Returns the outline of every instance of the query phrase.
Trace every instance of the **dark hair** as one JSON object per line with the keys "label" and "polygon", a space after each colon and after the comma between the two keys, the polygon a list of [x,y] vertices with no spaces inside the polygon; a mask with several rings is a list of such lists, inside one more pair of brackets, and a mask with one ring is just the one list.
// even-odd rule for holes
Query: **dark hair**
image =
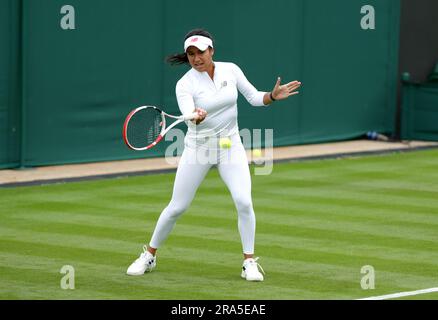
{"label": "dark hair", "polygon": [[[186,53],[185,52],[183,53],[179,53],[167,56],[166,58],[166,62],[170,63],[172,65],[179,65],[187,63],[189,63],[189,61]],[[198,35],[206,37],[210,39],[214,42],[212,35],[207,31],[203,29],[199,28],[197,29],[191,30],[190,32],[185,35],[184,41],[188,39],[190,37],[196,35]]]}

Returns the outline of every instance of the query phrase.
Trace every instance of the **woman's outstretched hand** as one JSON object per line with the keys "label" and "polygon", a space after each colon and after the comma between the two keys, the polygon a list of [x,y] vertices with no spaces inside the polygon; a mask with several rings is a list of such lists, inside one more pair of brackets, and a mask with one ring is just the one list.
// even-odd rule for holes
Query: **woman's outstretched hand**
{"label": "woman's outstretched hand", "polygon": [[297,81],[293,81],[286,84],[281,85],[281,79],[282,78],[278,77],[277,81],[271,93],[272,98],[276,100],[282,100],[286,99],[290,96],[295,95],[299,93],[299,91],[295,91],[300,88],[301,84],[301,82]]}

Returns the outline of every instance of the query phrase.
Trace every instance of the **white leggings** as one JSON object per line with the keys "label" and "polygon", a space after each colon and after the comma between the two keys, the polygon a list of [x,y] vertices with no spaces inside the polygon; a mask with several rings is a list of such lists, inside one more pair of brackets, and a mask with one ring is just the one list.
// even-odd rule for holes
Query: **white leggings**
{"label": "white leggings", "polygon": [[218,170],[221,177],[230,191],[238,213],[238,227],[241,239],[244,254],[254,254],[255,227],[256,223],[253,208],[251,194],[251,178],[246,153],[238,134],[231,137],[232,145],[230,149],[221,149],[218,151],[213,148],[208,151],[206,148],[191,148],[186,146],[179,162],[174,184],[173,193],[171,200],[167,207],[163,210],[158,220],[149,245],[153,248],[158,248],[166,239],[173,228],[178,218],[187,210],[191,203],[199,186],[212,166],[217,163]]}

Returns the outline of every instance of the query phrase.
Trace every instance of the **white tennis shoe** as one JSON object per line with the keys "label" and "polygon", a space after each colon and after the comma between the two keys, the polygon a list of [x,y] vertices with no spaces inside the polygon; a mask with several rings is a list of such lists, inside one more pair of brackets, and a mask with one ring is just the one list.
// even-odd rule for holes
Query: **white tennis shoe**
{"label": "white tennis shoe", "polygon": [[[254,259],[252,258],[245,259],[243,263],[241,277],[247,280],[248,281],[262,281],[265,279],[264,278],[263,274],[265,274],[265,273],[262,267],[257,263],[258,257]],[[264,273],[262,274],[259,270],[259,268]]]}
{"label": "white tennis shoe", "polygon": [[146,244],[143,248],[143,253],[141,253],[140,257],[135,260],[129,267],[126,274],[134,276],[141,275],[142,275],[146,272],[151,272],[156,266],[156,257],[150,253],[147,249]]}

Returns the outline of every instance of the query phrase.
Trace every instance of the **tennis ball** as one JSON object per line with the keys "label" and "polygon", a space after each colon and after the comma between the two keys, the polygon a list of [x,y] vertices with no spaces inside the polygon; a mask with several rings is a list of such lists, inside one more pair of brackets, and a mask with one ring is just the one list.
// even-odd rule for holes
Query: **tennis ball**
{"label": "tennis ball", "polygon": [[221,138],[219,141],[219,143],[220,147],[224,149],[228,149],[230,148],[232,144],[230,139],[228,138]]}
{"label": "tennis ball", "polygon": [[252,152],[253,156],[257,158],[257,157],[261,157],[262,156],[262,152],[261,149],[254,149]]}

